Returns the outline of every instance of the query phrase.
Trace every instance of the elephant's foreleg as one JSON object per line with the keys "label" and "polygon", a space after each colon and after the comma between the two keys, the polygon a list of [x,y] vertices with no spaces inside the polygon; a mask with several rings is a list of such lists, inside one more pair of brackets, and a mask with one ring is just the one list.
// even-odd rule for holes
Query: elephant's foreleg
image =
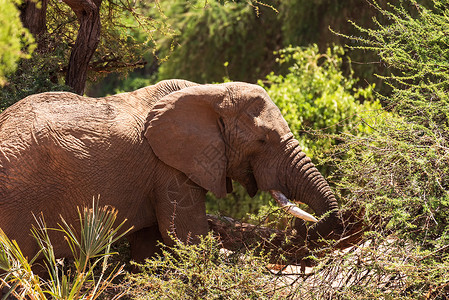
{"label": "elephant's foreleg", "polygon": [[206,235],[208,231],[208,224],[206,216],[205,201],[205,197],[206,191],[190,180],[183,173],[180,173],[168,179],[159,189],[156,203],[156,214],[160,232],[164,243],[170,245],[174,245],[174,238],[184,242],[192,242],[194,243],[198,241],[198,236]]}

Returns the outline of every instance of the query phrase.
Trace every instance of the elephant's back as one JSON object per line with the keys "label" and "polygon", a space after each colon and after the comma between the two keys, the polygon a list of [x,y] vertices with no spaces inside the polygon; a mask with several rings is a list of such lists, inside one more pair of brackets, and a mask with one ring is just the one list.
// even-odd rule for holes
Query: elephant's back
{"label": "elephant's back", "polygon": [[[102,198],[114,205],[115,198],[135,197],[138,189],[142,189],[138,182],[129,177],[129,181],[122,179],[134,171],[138,177],[139,170],[145,166],[144,162],[135,160],[136,155],[149,155],[149,146],[143,142],[141,133],[146,116],[145,108],[137,106],[132,108],[120,99],[86,98],[74,94],[57,92],[32,95],[20,101],[0,114],[0,227],[11,232],[15,226],[12,221],[21,215],[23,219],[17,224],[26,224],[27,229],[33,221],[30,210],[36,214],[57,209],[58,214],[69,215],[76,211],[76,207],[84,203],[89,204],[94,196],[101,194]],[[29,229],[19,231],[28,235]]]}
{"label": "elephant's back", "polygon": [[[7,109],[0,116],[0,144],[9,144],[17,142],[24,144],[42,143],[45,139],[51,136],[57,143],[63,143],[64,137],[71,137],[80,140],[87,144],[91,141],[103,144],[116,135],[126,135],[122,138],[136,139],[136,132],[128,133],[129,128],[143,127],[148,109],[144,104],[136,102],[129,106],[125,99],[115,97],[99,98],[89,98],[66,92],[50,92],[28,96]],[[73,141],[75,146],[79,142]],[[98,142],[98,138],[103,139]]]}

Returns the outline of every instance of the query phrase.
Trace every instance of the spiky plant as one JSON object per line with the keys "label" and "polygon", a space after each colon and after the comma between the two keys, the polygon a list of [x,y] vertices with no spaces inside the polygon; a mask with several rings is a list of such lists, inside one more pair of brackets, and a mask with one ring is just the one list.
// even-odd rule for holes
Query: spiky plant
{"label": "spiky plant", "polygon": [[[94,200],[91,208],[77,208],[80,222],[80,229],[76,231],[74,226],[70,225],[61,217],[61,223],[58,230],[64,234],[73,255],[75,268],[74,272],[69,268],[65,268],[56,257],[51,242],[45,220],[43,216],[36,218],[37,226],[33,226],[32,233],[41,249],[30,262],[23,255],[16,242],[9,239],[4,232],[0,230],[0,268],[6,272],[0,276],[1,287],[7,286],[10,290],[7,296],[11,294],[20,299],[28,298],[33,299],[81,299],[95,299],[99,297],[118,275],[123,274],[123,266],[115,266],[111,272],[106,272],[108,268],[108,259],[112,254],[111,245],[127,233],[129,229],[119,235],[119,231],[123,226],[126,220],[114,227],[117,216],[117,209],[110,207],[99,207]],[[44,264],[49,276],[48,280],[42,279],[31,270],[36,257],[41,254],[44,258]],[[101,265],[101,271],[93,273]]]}

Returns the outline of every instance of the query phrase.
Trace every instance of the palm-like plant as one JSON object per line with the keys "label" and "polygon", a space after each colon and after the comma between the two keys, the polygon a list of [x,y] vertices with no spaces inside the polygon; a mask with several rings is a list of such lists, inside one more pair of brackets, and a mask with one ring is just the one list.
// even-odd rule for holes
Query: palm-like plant
{"label": "palm-like plant", "polygon": [[[132,229],[119,232],[126,220],[114,227],[117,215],[117,209],[110,207],[99,207],[94,200],[91,208],[78,209],[80,224],[80,230],[75,230],[74,226],[70,225],[61,217],[61,223],[58,230],[64,234],[74,258],[75,272],[65,268],[55,256],[43,215],[36,219],[37,225],[32,228],[32,233],[41,249],[30,262],[24,257],[15,241],[11,241],[0,228],[0,268],[6,272],[0,276],[0,287],[8,286],[10,291],[4,298],[12,293],[16,298],[22,299],[26,297],[32,299],[48,299],[48,295],[51,299],[96,299],[111,284],[113,279],[123,273],[123,266],[115,266],[107,276],[108,259],[111,254],[111,245]],[[49,276],[49,280],[44,280],[32,272],[31,266],[41,253],[44,257],[44,264]],[[94,272],[101,263],[101,268],[98,275]]]}

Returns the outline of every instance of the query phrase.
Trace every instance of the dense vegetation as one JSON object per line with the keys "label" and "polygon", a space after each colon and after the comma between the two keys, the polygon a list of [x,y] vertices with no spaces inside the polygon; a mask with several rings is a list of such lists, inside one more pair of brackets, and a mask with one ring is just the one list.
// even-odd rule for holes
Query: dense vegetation
{"label": "dense vegetation", "polygon": [[[365,232],[362,240],[353,248],[308,258],[315,262],[314,272],[304,277],[291,278],[266,269],[268,258],[249,249],[244,255],[220,251],[220,245],[209,236],[200,245],[183,245],[178,242],[172,250],[164,249],[164,256],[147,262],[138,274],[128,276],[118,288],[136,298],[166,298],[175,297],[218,299],[264,298],[359,299],[443,299],[449,298],[449,160],[449,98],[449,0],[384,2],[303,0],[273,1],[265,5],[257,1],[158,1],[159,6],[147,6],[139,2],[134,8],[108,0],[102,7],[104,34],[94,58],[90,76],[91,93],[98,95],[134,89],[164,78],[179,77],[200,82],[216,82],[224,80],[241,80],[257,82],[264,87],[281,110],[295,135],[332,184],[341,203],[342,211],[354,213],[363,223]],[[0,75],[8,84],[0,91],[2,108],[29,94],[45,90],[64,88],[64,70],[75,35],[76,20],[61,2],[49,6],[47,49],[36,49],[31,59],[23,60],[33,48],[27,34],[19,25],[14,7],[0,22]],[[263,193],[251,200],[238,185],[226,200],[217,201],[210,195],[207,209],[245,219],[264,220],[268,212],[273,216],[269,198]],[[93,79],[107,72],[135,67],[143,56],[149,62],[145,67],[133,73],[125,80],[116,75],[108,75],[104,83],[94,83]],[[3,29],[10,25],[11,39],[5,49]],[[13,255],[0,256],[3,270],[11,267],[7,262]],[[15,245],[2,236],[3,244],[14,250]],[[131,283],[138,284],[138,288],[126,291]],[[344,41],[349,47],[332,45]],[[375,66],[366,64],[375,61]]]}
{"label": "dense vegetation", "polygon": [[30,33],[21,25],[19,12],[16,7],[16,3],[13,1],[2,0],[0,3],[2,9],[0,13],[0,28],[2,29],[0,33],[0,86],[3,86],[6,82],[6,76],[10,76],[17,68],[17,63],[20,58],[26,58],[29,53],[33,51],[33,39]]}
{"label": "dense vegetation", "polygon": [[367,255],[359,271],[377,269],[369,277],[366,273],[366,280],[377,278],[375,282],[362,280],[350,288],[360,290],[360,294],[372,297],[387,295],[393,298],[415,299],[421,297],[446,299],[448,294],[448,249],[449,236],[448,191],[449,187],[448,176],[448,111],[449,65],[447,59],[448,34],[447,19],[448,1],[436,1],[433,7],[427,8],[414,1],[410,1],[411,7],[394,6],[387,10],[379,9],[392,23],[387,25],[379,24],[373,29],[359,28],[363,36],[355,38],[361,48],[375,51],[383,62],[395,69],[391,75],[383,78],[392,88],[392,94],[380,98],[392,115],[378,119],[371,125],[375,130],[367,137],[342,136],[343,144],[335,151],[344,151],[350,155],[345,159],[336,161],[339,168],[339,186],[350,206],[359,206],[364,212],[365,218],[372,231],[366,234],[370,243],[358,253],[352,253],[356,257]]}

